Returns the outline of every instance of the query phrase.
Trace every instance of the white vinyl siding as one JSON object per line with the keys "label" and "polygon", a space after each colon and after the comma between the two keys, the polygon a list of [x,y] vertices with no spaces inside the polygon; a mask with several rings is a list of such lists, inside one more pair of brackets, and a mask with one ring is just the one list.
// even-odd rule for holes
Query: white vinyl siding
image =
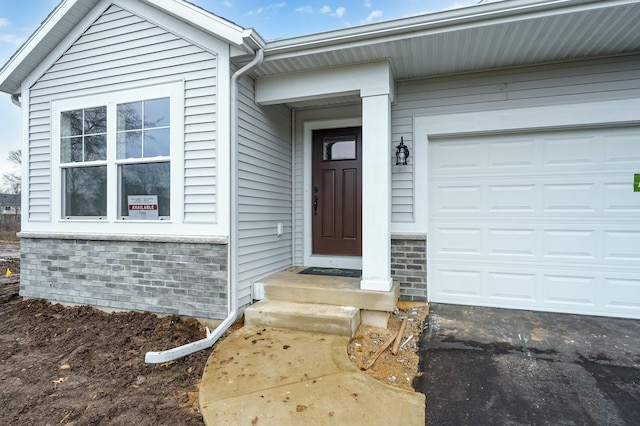
{"label": "white vinyl siding", "polygon": [[[404,136],[404,143],[409,146],[411,153],[415,152],[413,125],[415,117],[490,110],[505,110],[529,106],[574,103],[597,100],[640,97],[640,55],[610,58],[478,73],[398,82],[397,87],[397,101],[392,107],[392,149]],[[415,170],[427,166],[415,158],[410,158],[411,165],[399,168],[394,165],[392,179],[392,222],[415,222],[417,214],[423,215],[427,212],[415,212],[415,197],[420,196],[411,190],[415,181]]]}
{"label": "white vinyl siding", "polygon": [[128,90],[184,79],[184,216],[182,221],[186,223],[216,223],[218,218],[217,204],[217,136],[218,60],[217,56],[113,4],[100,17],[30,89],[29,104],[29,149],[28,220],[49,222],[60,214],[51,210],[51,144],[50,101],[57,99],[72,98],[107,92]]}
{"label": "white vinyl siding", "polygon": [[[251,285],[255,280],[292,265],[292,164],[291,141],[291,111],[283,106],[259,107],[254,102],[254,81],[245,77],[239,84],[238,157],[237,217],[232,219],[238,222],[237,270],[238,278],[239,305],[243,306],[251,303]],[[283,223],[283,236],[276,236],[277,223]]]}

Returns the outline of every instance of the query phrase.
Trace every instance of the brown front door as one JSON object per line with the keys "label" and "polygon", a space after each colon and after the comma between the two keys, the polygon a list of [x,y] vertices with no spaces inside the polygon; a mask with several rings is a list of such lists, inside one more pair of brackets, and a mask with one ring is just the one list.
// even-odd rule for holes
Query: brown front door
{"label": "brown front door", "polygon": [[361,218],[362,214],[362,178],[361,174],[362,154],[361,127],[352,127],[339,129],[317,130],[313,132],[312,164],[312,236],[313,254],[350,255],[360,256],[362,252],[361,238],[362,232]]}

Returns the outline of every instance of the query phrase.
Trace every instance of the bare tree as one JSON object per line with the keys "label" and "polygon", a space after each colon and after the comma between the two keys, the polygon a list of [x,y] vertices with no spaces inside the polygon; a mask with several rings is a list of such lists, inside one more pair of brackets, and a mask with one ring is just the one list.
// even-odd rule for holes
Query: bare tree
{"label": "bare tree", "polygon": [[[18,171],[14,171],[2,174],[2,190],[8,192],[8,194],[2,194],[2,200],[3,209],[0,215],[0,229],[4,232],[8,230],[11,238],[15,237],[15,232],[19,232],[21,199],[20,195],[21,189],[21,181],[20,168],[18,167]],[[21,150],[10,150],[7,160],[17,166],[21,165]]]}
{"label": "bare tree", "polygon": [[[18,171],[9,172],[2,175],[2,184],[4,190],[12,194],[21,194],[21,177],[20,170],[18,167]],[[10,151],[7,160],[12,163],[18,166],[21,166],[21,149]]]}

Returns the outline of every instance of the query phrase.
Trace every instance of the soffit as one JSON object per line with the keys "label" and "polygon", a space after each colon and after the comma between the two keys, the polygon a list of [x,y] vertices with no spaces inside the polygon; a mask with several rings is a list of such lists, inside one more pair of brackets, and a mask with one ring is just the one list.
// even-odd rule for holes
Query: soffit
{"label": "soffit", "polygon": [[100,0],[86,0],[75,4],[62,17],[54,22],[52,18],[54,14],[67,5],[62,3],[50,13],[33,35],[11,57],[1,71],[7,76],[0,84],[0,91],[11,93],[18,91],[22,82],[31,70],[35,69],[84,18],[97,4]]}
{"label": "soffit", "polygon": [[[447,13],[423,17],[423,25],[416,31],[409,25],[406,32],[379,31],[381,36],[371,36],[365,40],[355,37],[342,37],[342,41],[329,45],[319,37],[314,42],[304,38],[268,43],[264,63],[255,73],[256,77],[388,59],[391,63],[395,79],[409,79],[588,58],[640,52],[640,1],[555,1],[553,9],[526,10],[507,16],[496,13],[494,18],[485,16],[475,21],[445,25]],[[496,4],[475,6],[474,11],[498,10]],[[340,34],[324,33],[325,40],[337,40]],[[397,21],[399,25],[413,21]],[[367,27],[361,27],[362,33],[367,32]]]}

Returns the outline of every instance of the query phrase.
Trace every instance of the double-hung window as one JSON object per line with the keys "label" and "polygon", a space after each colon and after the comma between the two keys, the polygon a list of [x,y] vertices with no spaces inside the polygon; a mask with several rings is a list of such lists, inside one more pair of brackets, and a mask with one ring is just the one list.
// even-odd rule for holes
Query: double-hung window
{"label": "double-hung window", "polygon": [[63,217],[92,217],[101,218],[107,216],[107,110],[105,105],[97,107],[67,111],[62,112],[60,116],[60,155],[63,202]]}
{"label": "double-hung window", "polygon": [[[122,221],[129,219],[132,200],[145,199],[157,212],[149,217],[164,220],[171,219],[172,187],[177,188],[172,170],[172,155],[179,151],[176,139],[176,123],[181,122],[175,114],[181,110],[181,84],[171,84],[152,90],[137,90],[79,99],[54,102],[54,131],[58,136],[54,145],[59,173],[55,179],[60,185],[58,204],[60,217],[66,220],[76,219]],[[137,215],[131,219],[141,219]]]}
{"label": "double-hung window", "polygon": [[121,104],[117,104],[117,152],[116,161],[118,165],[119,216],[122,220],[129,216],[128,203],[129,196],[142,195],[150,195],[157,196],[158,214],[160,218],[170,218],[170,102],[169,98],[154,99]]}

